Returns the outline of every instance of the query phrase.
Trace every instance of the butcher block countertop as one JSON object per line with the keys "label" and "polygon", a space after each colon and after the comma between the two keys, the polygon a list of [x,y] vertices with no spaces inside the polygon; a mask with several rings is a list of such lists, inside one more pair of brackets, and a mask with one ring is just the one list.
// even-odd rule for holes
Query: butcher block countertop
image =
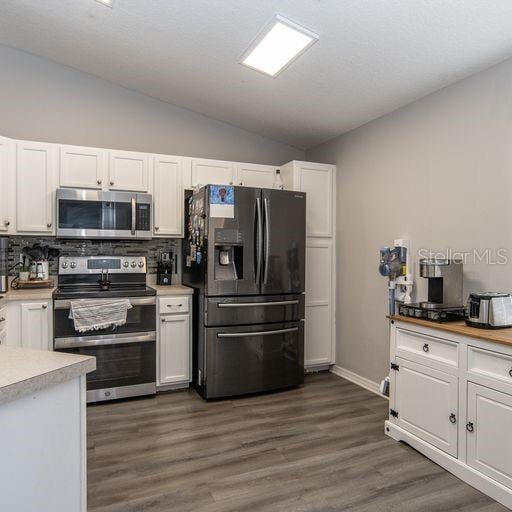
{"label": "butcher block countertop", "polygon": [[512,346],[512,328],[496,329],[483,329],[467,326],[464,321],[453,321],[441,323],[432,321],[398,315],[388,316],[390,320],[403,322],[440,330],[446,332],[478,339],[485,341],[508,345]]}
{"label": "butcher block countertop", "polygon": [[94,357],[76,355],[43,350],[35,350],[16,347],[0,346],[0,405],[23,397],[27,395],[75,378],[95,370],[96,366],[96,361]]}

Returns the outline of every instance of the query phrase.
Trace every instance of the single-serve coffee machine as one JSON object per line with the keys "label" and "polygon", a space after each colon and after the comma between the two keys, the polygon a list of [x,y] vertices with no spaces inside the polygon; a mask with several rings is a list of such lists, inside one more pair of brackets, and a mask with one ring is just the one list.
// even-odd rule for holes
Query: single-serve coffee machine
{"label": "single-serve coffee machine", "polygon": [[400,306],[399,311],[402,315],[439,321],[444,321],[454,319],[464,319],[465,309],[463,298],[463,261],[451,259],[430,258],[420,260],[420,276],[428,280],[427,289],[427,301],[411,304],[404,304]]}

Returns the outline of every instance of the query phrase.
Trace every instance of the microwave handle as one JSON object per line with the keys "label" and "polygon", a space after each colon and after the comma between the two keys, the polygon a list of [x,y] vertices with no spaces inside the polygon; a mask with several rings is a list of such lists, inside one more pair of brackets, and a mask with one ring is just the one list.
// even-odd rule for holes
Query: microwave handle
{"label": "microwave handle", "polygon": [[132,219],[131,230],[131,234],[134,235],[136,234],[136,198],[134,195],[131,199],[131,207]]}

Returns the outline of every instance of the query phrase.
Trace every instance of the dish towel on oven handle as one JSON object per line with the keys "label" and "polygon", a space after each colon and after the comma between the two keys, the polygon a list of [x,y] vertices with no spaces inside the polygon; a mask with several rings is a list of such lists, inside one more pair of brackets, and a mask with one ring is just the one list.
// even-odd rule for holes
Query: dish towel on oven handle
{"label": "dish towel on oven handle", "polygon": [[74,321],[75,330],[81,333],[96,330],[120,326],[126,324],[128,310],[133,307],[128,299],[121,298],[119,299],[91,299],[71,300],[69,318]]}

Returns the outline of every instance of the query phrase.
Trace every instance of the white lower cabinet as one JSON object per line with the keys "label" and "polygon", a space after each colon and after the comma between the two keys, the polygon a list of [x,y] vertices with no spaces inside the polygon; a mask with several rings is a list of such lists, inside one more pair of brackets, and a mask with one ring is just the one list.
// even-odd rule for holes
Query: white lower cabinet
{"label": "white lower cabinet", "polygon": [[512,489],[512,444],[510,438],[512,431],[512,396],[486,387],[469,382],[467,390],[468,394],[467,403],[467,463],[472,467]]}
{"label": "white lower cabinet", "polygon": [[[191,380],[191,366],[192,362],[191,353],[191,318],[190,313],[184,314],[171,312],[183,309],[189,311],[188,303],[190,299],[187,295],[175,300],[170,300],[163,298],[159,299],[159,308],[161,312],[168,308],[169,313],[161,313],[158,324],[157,361],[157,385],[162,386],[182,384],[188,384]],[[187,303],[187,307],[179,306],[185,302]]]}
{"label": "white lower cabinet", "polygon": [[440,449],[455,457],[457,456],[457,435],[458,377],[428,367],[423,365],[397,358],[396,361],[399,366],[395,382],[395,411],[397,415],[397,424]]}
{"label": "white lower cabinet", "polygon": [[7,337],[6,344],[12,346],[17,346],[27,348],[45,350],[52,350],[52,309],[50,300],[45,300],[41,301],[12,301],[7,304],[9,320],[7,330]]}

